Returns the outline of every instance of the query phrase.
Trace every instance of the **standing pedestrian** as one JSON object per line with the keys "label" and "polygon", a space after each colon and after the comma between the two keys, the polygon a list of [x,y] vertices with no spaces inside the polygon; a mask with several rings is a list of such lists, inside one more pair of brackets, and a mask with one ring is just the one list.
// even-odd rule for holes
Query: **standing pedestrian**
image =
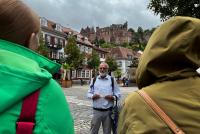
{"label": "standing pedestrian", "polygon": [[122,78],[123,86],[125,86],[125,83],[126,77],[124,77]]}
{"label": "standing pedestrian", "polygon": [[0,134],[53,134],[74,134],[73,119],[71,115],[70,110],[62,89],[52,77],[52,75],[60,70],[60,65],[35,52],[39,44],[38,38],[40,29],[40,24],[39,17],[26,5],[20,0],[0,0],[0,81]]}
{"label": "standing pedestrian", "polygon": [[123,108],[120,112],[118,131],[119,134],[184,134],[196,134],[200,133],[200,74],[197,69],[200,67],[200,19],[188,17],[178,16],[177,17],[173,17],[165,22],[154,31],[140,59],[136,75],[137,84],[140,90],[132,93],[126,98]]}
{"label": "standing pedestrian", "polygon": [[[107,63],[104,62],[99,65],[99,75],[91,80],[90,87],[89,91],[88,89],[87,97],[93,101],[93,117],[91,123],[91,134],[98,134],[99,129],[102,123],[103,130],[103,134],[111,134],[111,127],[112,129],[110,114],[111,116],[111,112],[113,105],[113,101],[116,99],[120,99],[121,95],[119,88],[115,80],[109,75],[108,76],[108,71],[109,67]],[[112,86],[113,84],[113,88]]]}
{"label": "standing pedestrian", "polygon": [[80,79],[80,83],[82,87],[83,85],[83,79]]}
{"label": "standing pedestrian", "polygon": [[128,87],[129,81],[129,79],[127,77],[125,80],[125,86]]}

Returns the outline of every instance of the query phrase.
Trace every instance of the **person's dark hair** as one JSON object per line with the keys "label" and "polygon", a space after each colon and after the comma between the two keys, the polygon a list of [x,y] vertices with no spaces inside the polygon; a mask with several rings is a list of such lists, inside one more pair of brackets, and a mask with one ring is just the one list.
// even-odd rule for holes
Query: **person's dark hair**
{"label": "person's dark hair", "polygon": [[1,39],[17,43],[22,45],[26,47],[28,47],[28,42],[30,37],[32,33],[38,33],[40,29],[40,25],[39,18],[31,9],[20,0],[0,0],[0,39]]}

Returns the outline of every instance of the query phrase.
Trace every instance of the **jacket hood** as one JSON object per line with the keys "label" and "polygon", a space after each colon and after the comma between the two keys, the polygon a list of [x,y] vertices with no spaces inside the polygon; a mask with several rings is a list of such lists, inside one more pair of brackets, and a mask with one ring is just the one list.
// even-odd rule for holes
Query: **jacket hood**
{"label": "jacket hood", "polygon": [[40,55],[24,47],[4,40],[0,40],[0,80],[1,78],[0,85],[0,112],[1,112],[23,99],[26,96],[30,94],[38,89],[43,87],[44,86],[49,82],[52,77],[52,73],[53,74],[59,70],[60,66],[59,64],[55,63]]}
{"label": "jacket hood", "polygon": [[155,31],[150,38],[148,43],[140,60],[136,74],[136,81],[139,88],[145,87],[154,83],[169,80],[175,80],[194,76],[198,75],[196,71],[200,64],[200,20],[195,18],[187,17],[181,17],[177,16],[172,18],[165,22],[158,28]]}

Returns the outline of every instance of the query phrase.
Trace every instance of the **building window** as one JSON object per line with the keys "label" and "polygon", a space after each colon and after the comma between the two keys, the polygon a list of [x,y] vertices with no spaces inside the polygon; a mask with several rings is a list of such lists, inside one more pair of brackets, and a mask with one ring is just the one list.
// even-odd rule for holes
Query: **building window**
{"label": "building window", "polygon": [[86,78],[90,78],[90,71],[88,70],[86,70]]}
{"label": "building window", "polygon": [[78,70],[77,74],[77,78],[90,78],[90,70]]}
{"label": "building window", "polygon": [[52,58],[52,51],[49,52],[49,57]]}
{"label": "building window", "polygon": [[65,56],[62,55],[65,55],[61,52],[59,52],[59,59],[61,59]]}
{"label": "building window", "polygon": [[84,52],[84,46],[81,45],[80,47],[80,51],[83,52]]}
{"label": "building window", "polygon": [[83,50],[85,53],[86,51],[86,47],[84,45]]}
{"label": "building window", "polygon": [[53,52],[53,59],[57,59],[57,57],[56,52]]}
{"label": "building window", "polygon": [[83,64],[87,65],[87,58],[84,58],[83,63]]}
{"label": "building window", "polygon": [[105,56],[102,52],[100,55],[100,58],[105,58]]}
{"label": "building window", "polygon": [[84,69],[81,73],[81,78],[85,78],[85,71]]}
{"label": "building window", "polygon": [[132,55],[127,55],[128,59],[131,60],[133,58]]}
{"label": "building window", "polygon": [[58,43],[58,38],[54,37],[56,38],[54,39],[56,46]]}
{"label": "building window", "polygon": [[47,35],[47,42],[50,43],[50,37],[51,36]]}
{"label": "building window", "polygon": [[120,61],[118,61],[118,66],[121,67],[122,67],[122,62]]}
{"label": "building window", "polygon": [[47,26],[47,20],[44,18],[40,18],[40,24],[43,26]]}
{"label": "building window", "polygon": [[81,78],[81,70],[79,70],[77,76],[79,78]]}
{"label": "building window", "polygon": [[88,53],[88,47],[85,47],[85,52]]}
{"label": "building window", "polygon": [[50,50],[49,57],[53,59],[57,59],[57,55],[56,52],[51,51]]}
{"label": "building window", "polygon": [[76,71],[74,69],[72,72],[72,78],[76,78]]}
{"label": "building window", "polygon": [[56,28],[54,28],[58,31],[62,32],[62,26],[60,24],[56,24]]}
{"label": "building window", "polygon": [[88,48],[88,49],[89,52],[87,52],[91,54],[92,52],[92,48]]}
{"label": "building window", "polygon": [[64,44],[62,39],[60,39],[60,44],[63,48],[64,46]]}

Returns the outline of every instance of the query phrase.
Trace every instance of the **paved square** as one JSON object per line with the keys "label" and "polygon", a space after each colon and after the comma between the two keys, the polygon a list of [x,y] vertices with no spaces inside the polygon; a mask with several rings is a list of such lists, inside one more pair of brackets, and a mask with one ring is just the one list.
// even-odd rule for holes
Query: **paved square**
{"label": "paved square", "polygon": [[[90,134],[90,124],[92,117],[92,103],[91,101],[87,99],[86,95],[89,88],[89,86],[87,85],[81,86],[77,85],[74,85],[70,88],[63,88],[67,100],[70,106],[71,112],[74,119],[74,123],[75,133],[78,134]],[[137,87],[120,87],[120,89],[122,94],[122,98],[120,102],[121,103],[123,103],[124,98],[130,93],[137,90]],[[102,134],[102,129],[100,129],[100,134]]]}

